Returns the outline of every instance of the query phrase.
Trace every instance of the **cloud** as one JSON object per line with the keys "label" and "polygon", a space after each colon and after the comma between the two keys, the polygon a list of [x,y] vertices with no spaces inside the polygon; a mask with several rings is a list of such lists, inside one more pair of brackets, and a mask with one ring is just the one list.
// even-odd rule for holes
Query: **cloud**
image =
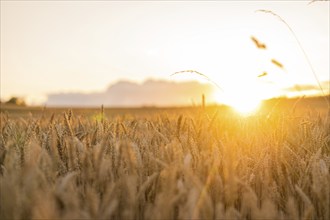
{"label": "cloud", "polygon": [[121,81],[109,86],[105,92],[82,94],[84,93],[65,93],[49,94],[45,104],[48,106],[78,106],[85,107],[100,106],[102,105],[112,107],[127,107],[150,106],[171,106],[190,105],[194,102],[200,103],[202,93],[207,97],[211,97],[214,90],[214,87],[208,84],[202,84],[194,81],[188,82],[175,82],[160,80],[148,80],[140,84],[127,81]]}
{"label": "cloud", "polygon": [[[314,91],[320,91],[320,87],[318,85],[312,84],[300,84],[302,85],[297,85],[283,89],[283,91],[288,92],[307,91],[305,92]],[[330,81],[324,81],[320,83],[323,90],[325,93],[329,93]]]}

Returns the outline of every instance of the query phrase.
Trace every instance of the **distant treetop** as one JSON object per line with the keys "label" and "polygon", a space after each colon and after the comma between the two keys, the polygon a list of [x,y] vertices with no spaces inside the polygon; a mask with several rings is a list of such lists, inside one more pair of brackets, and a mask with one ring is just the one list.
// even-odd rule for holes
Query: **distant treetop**
{"label": "distant treetop", "polygon": [[23,98],[15,97],[13,97],[9,99],[6,103],[7,104],[12,104],[20,106],[26,106],[26,104]]}

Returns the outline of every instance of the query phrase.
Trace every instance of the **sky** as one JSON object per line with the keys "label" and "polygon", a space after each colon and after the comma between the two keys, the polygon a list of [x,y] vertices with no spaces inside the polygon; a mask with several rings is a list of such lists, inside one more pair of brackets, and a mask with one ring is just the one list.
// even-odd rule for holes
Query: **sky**
{"label": "sky", "polygon": [[[225,102],[253,97],[257,100],[282,95],[320,94],[315,77],[308,63],[310,62],[318,79],[324,87],[326,93],[329,89],[329,2],[289,1],[111,1],[1,1],[1,99],[5,100],[12,96],[24,97],[29,104],[40,104],[51,102],[50,98],[57,94],[86,94],[105,93],[112,86],[124,81],[133,83],[142,88],[148,80],[173,81],[179,82],[196,80],[202,84],[217,85],[213,97],[215,101]],[[286,25],[273,15],[255,11],[260,9],[270,10],[281,16],[294,32],[309,60],[308,62],[299,45]],[[251,35],[267,46],[266,50],[257,48],[251,39]],[[192,73],[172,74],[183,70],[196,70],[209,78]],[[282,68],[271,62],[272,58],[281,63]],[[316,89],[302,90],[307,87]],[[265,72],[265,76],[257,77]],[[192,98],[187,95],[186,99]]]}

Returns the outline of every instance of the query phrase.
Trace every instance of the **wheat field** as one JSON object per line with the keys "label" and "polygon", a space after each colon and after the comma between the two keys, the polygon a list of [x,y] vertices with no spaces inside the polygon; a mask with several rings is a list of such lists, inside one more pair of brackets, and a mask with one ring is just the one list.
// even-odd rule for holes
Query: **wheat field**
{"label": "wheat field", "polygon": [[108,116],[103,108],[89,118],[73,110],[47,115],[40,114],[36,117],[12,117],[10,113],[1,112],[0,161],[1,166],[0,183],[1,187],[0,208],[0,219],[330,219],[330,137],[329,132],[330,118],[325,115],[308,113],[300,115],[289,113],[272,112],[272,114],[259,114],[248,117],[241,117],[229,111],[212,109],[200,109],[180,111],[159,111],[142,115],[128,114],[113,116]]}

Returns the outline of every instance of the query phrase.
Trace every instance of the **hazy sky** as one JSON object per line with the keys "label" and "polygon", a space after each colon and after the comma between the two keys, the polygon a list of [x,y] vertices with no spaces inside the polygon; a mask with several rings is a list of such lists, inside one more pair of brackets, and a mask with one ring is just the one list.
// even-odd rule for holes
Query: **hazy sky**
{"label": "hazy sky", "polygon": [[[259,9],[271,10],[279,15],[291,26],[309,57],[320,81],[329,81],[329,2],[317,2],[310,4],[306,1],[215,1],[211,2],[185,1],[176,2],[158,1],[117,1],[1,1],[1,99],[6,99],[11,96],[24,96],[31,104],[45,101],[47,94],[63,92],[80,92],[87,93],[103,91],[111,84],[123,79],[141,83],[148,78],[170,80],[199,80],[197,76],[186,74],[170,76],[174,72],[187,69],[193,69],[203,73],[216,82],[228,93],[246,93],[250,95],[259,94],[261,90],[265,96],[277,95],[277,90],[297,84],[316,84],[315,79],[296,41],[286,26],[275,17],[269,14],[254,12]],[[267,45],[267,50],[258,50],[249,37],[253,36]],[[269,62],[273,58],[285,65],[283,70]],[[262,78],[256,77],[265,71],[269,74]]]}

